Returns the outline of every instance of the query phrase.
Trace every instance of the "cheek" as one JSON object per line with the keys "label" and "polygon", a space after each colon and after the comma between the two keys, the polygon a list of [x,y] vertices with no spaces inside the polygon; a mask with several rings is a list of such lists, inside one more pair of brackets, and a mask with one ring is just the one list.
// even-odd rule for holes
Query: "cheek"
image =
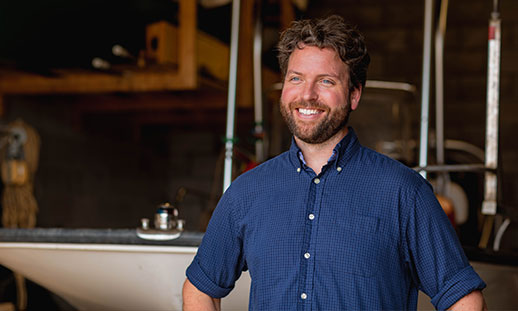
{"label": "cheek", "polygon": [[284,90],[281,94],[280,100],[279,104],[281,112],[284,110],[285,111],[289,110],[289,106],[291,101],[287,98],[286,97],[285,92]]}
{"label": "cheek", "polygon": [[332,92],[321,93],[320,99],[329,106],[332,107],[337,107],[347,105],[347,102],[345,94]]}
{"label": "cheek", "polygon": [[281,95],[281,101],[285,103],[289,103],[295,100],[297,97],[298,92],[297,91],[295,87],[290,86],[287,86],[283,87]]}

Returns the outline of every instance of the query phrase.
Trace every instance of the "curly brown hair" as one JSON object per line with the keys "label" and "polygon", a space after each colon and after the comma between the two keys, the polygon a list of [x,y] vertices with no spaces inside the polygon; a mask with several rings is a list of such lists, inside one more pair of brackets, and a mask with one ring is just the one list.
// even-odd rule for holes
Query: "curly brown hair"
{"label": "curly brown hair", "polygon": [[309,19],[292,22],[292,25],[281,33],[280,40],[277,46],[279,52],[278,57],[280,68],[283,76],[286,74],[289,58],[291,54],[296,48],[301,49],[305,46],[315,46],[321,48],[330,48],[336,51],[344,63],[348,65],[349,75],[349,89],[351,90],[360,86],[364,87],[366,82],[367,70],[370,60],[364,40],[364,37],[356,28],[344,22],[343,18],[337,15],[333,15],[323,19]]}

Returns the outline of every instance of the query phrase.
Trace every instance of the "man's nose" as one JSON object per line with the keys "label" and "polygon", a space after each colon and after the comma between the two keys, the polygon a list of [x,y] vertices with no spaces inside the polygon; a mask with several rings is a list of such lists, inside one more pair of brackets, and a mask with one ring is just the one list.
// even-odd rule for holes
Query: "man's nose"
{"label": "man's nose", "polygon": [[313,83],[306,83],[304,87],[302,96],[304,101],[313,101],[318,99],[318,93],[316,87]]}

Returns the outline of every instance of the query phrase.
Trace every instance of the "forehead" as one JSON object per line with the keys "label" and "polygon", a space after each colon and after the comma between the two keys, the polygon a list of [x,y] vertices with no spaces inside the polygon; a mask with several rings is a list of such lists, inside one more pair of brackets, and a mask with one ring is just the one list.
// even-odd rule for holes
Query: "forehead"
{"label": "forehead", "polygon": [[311,73],[337,75],[338,76],[347,75],[347,66],[341,59],[336,51],[330,48],[321,48],[313,46],[305,46],[300,49],[296,48],[289,57],[287,72]]}

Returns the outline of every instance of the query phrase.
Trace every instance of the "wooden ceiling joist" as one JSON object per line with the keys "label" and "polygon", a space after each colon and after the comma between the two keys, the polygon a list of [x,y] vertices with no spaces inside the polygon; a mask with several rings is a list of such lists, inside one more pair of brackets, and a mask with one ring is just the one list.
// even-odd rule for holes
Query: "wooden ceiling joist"
{"label": "wooden ceiling joist", "polygon": [[148,71],[141,69],[123,71],[119,74],[96,72],[90,71],[64,70],[58,71],[58,77],[47,77],[31,73],[5,70],[0,72],[0,94],[36,94],[81,93],[129,92],[148,91],[181,90],[195,89],[197,85],[196,40],[196,1],[186,0],[179,0],[177,54],[179,58],[177,69],[165,69],[158,71]]}

